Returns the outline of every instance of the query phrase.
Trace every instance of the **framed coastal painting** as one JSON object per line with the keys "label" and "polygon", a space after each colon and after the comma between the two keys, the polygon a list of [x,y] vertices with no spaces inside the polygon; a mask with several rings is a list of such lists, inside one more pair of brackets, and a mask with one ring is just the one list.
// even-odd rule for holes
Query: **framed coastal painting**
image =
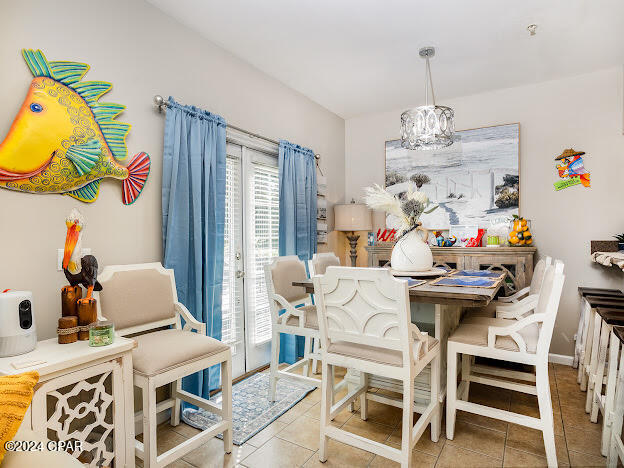
{"label": "framed coastal painting", "polygon": [[[451,225],[474,225],[484,228],[490,227],[492,221],[518,214],[519,198],[519,123],[465,130],[456,132],[460,140],[441,150],[423,151],[402,149],[400,140],[387,141],[385,146],[386,166],[385,183],[387,191],[400,196],[405,193],[410,182],[414,183],[439,207],[431,213],[422,215],[423,226],[429,229],[449,229]],[[387,219],[387,227],[393,227],[397,222],[390,215]]]}

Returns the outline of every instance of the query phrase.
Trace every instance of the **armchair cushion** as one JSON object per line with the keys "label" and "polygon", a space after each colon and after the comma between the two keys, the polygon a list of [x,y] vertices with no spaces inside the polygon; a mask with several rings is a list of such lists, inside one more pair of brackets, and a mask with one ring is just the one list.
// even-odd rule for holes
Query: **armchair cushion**
{"label": "armchair cushion", "polygon": [[171,278],[154,268],[141,269],[115,272],[108,281],[101,281],[103,289],[99,294],[100,303],[102,314],[109,320],[113,321],[117,330],[175,317],[174,300]]}
{"label": "armchair cushion", "polygon": [[[304,327],[313,329],[318,330],[319,328],[316,306],[312,305],[302,307],[295,309],[298,311],[302,311],[304,315]],[[293,326],[299,326],[299,317],[292,315],[286,320],[286,325]]]}
{"label": "armchair cushion", "polygon": [[132,351],[134,371],[145,376],[152,376],[229,349],[229,346],[215,339],[196,333],[174,329],[168,329],[136,336],[132,338],[137,342],[137,347]]}
{"label": "armchair cushion", "polygon": [[[468,323],[462,323],[449,338],[450,341],[479,346],[488,347],[488,330],[489,326],[500,327],[510,326],[516,324],[516,320],[492,318],[480,317],[472,317]],[[532,324],[517,332],[525,340],[527,352],[532,353],[536,352],[539,335],[539,330],[536,324]],[[497,336],[495,346],[496,348],[511,351],[519,351],[519,347],[511,336]]]}
{"label": "armchair cushion", "polygon": [[[328,352],[345,356],[393,366],[403,367],[403,357],[401,351],[349,342],[343,341],[337,341],[329,345]],[[439,341],[431,336],[427,336],[427,350],[431,350]],[[487,332],[486,334],[486,344],[487,342]],[[416,351],[416,346],[413,350]]]}

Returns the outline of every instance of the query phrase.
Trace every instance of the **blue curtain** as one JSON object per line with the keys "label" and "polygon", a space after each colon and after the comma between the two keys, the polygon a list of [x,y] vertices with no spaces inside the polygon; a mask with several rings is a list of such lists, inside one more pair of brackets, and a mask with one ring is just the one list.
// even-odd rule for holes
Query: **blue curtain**
{"label": "blue curtain", "polygon": [[[169,105],[166,116],[163,163],[162,198],[164,266],[174,270],[179,301],[184,304],[195,318],[207,325],[207,335],[221,340],[222,321],[221,303],[224,257],[224,241],[226,166],[226,125],[223,118],[192,106],[182,106],[169,97]],[[183,389],[207,399],[210,391],[220,386],[219,366],[186,377],[183,382]]]}
{"label": "blue curtain", "polygon": [[[280,186],[279,195],[280,204],[279,209],[279,256],[298,255],[301,260],[306,261],[311,259],[317,248],[317,233],[316,229],[317,207],[317,193],[316,174],[314,154],[313,150],[284,141],[280,141],[279,148],[279,182]],[[280,334],[280,362],[294,363],[298,357],[303,356],[304,344],[304,338],[286,334]]]}

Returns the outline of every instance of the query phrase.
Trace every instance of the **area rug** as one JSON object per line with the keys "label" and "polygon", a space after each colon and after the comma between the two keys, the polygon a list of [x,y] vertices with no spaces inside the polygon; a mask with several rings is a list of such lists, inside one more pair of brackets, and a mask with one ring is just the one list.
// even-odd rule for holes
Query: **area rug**
{"label": "area rug", "polygon": [[[278,379],[276,394],[276,402],[270,402],[268,398],[269,380],[269,373],[258,373],[233,385],[233,444],[241,445],[276,419],[291,408],[317,387],[310,385],[298,383],[288,379]],[[183,411],[182,418],[185,423],[202,430],[206,429],[220,421],[221,417],[204,410],[187,408]],[[222,396],[218,393],[212,397],[211,401],[220,405]],[[222,438],[222,433],[216,437]]]}

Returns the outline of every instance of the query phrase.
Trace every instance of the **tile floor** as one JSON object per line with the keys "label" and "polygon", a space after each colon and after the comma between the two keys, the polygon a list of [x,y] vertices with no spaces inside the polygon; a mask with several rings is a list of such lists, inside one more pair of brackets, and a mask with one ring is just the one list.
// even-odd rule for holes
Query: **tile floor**
{"label": "tile floor", "polygon": [[[232,454],[224,456],[222,441],[216,438],[169,466],[176,467],[222,467],[243,466],[251,468],[262,467],[389,467],[397,464],[389,460],[334,441],[330,441],[328,461],[322,465],[318,460],[319,430],[319,389],[315,391],[239,448],[235,445]],[[541,433],[535,430],[483,417],[459,412],[454,441],[446,440],[443,429],[438,443],[431,442],[429,431],[425,432],[413,450],[413,467],[420,467],[526,467],[547,466]],[[581,392],[576,382],[576,371],[567,366],[551,365],[550,376],[555,422],[556,443],[559,465],[584,467],[605,466],[607,460],[600,455],[600,440],[601,424],[592,424],[584,410],[585,393]],[[401,410],[370,401],[369,419],[362,422],[358,411],[351,413],[345,410],[333,423],[355,433],[398,448],[401,438]],[[491,388],[471,383],[470,400],[537,417],[536,397],[501,389],[491,392]],[[158,453],[162,453],[198,431],[184,424],[174,427],[164,424],[158,429]]]}

